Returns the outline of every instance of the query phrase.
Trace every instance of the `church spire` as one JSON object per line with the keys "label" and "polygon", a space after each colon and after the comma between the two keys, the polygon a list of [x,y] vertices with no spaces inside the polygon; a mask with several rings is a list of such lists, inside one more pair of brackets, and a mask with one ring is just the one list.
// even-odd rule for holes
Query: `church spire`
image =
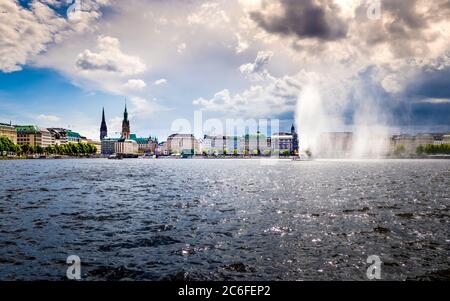
{"label": "church spire", "polygon": [[102,113],[102,120],[100,130],[100,140],[103,140],[106,136],[107,138],[107,127],[105,117],[105,113],[104,108],[103,106]]}
{"label": "church spire", "polygon": [[124,139],[126,140],[130,139],[130,133],[131,135],[130,128],[130,124],[128,118],[128,114],[127,110],[126,101],[125,102],[124,119],[123,118],[122,127],[122,139]]}

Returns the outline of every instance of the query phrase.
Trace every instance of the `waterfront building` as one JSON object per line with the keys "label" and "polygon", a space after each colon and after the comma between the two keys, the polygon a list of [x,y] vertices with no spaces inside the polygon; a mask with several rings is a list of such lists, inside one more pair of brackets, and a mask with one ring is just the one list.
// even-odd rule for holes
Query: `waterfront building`
{"label": "waterfront building", "polygon": [[15,127],[10,124],[0,123],[0,136],[4,136],[8,138],[14,143],[16,144],[17,142],[17,132],[15,128]]}
{"label": "waterfront building", "polygon": [[224,136],[223,139],[224,153],[229,154],[243,154],[245,147],[245,141],[244,137],[232,136]]}
{"label": "waterfront building", "polygon": [[294,124],[292,124],[291,129],[291,134],[293,138],[291,153],[293,155],[298,155],[299,153],[299,139],[298,134],[295,128]]}
{"label": "waterfront building", "polygon": [[138,152],[141,153],[150,154],[154,154],[156,149],[157,143],[157,139],[155,138],[138,138],[135,133],[130,135],[130,140],[131,140],[135,141],[138,145]]}
{"label": "waterfront building", "polygon": [[86,138],[81,136],[79,133],[71,131],[72,130],[65,130],[66,135],[67,139],[67,142],[78,143],[78,142],[82,142],[83,138],[86,139]]}
{"label": "waterfront building", "polygon": [[287,153],[292,154],[294,153],[294,136],[290,133],[282,132],[278,132],[280,133],[274,133],[271,138],[271,146],[272,152],[278,152],[279,154],[283,154],[287,152]]}
{"label": "waterfront building", "polygon": [[67,143],[68,141],[66,130],[62,128],[47,128],[47,129],[50,133],[52,137],[52,141],[53,145],[63,145]]}
{"label": "waterfront building", "polygon": [[137,155],[139,151],[139,147],[136,141],[127,139],[123,140],[121,139],[114,144],[114,152],[115,154],[124,155]]}
{"label": "waterfront building", "polygon": [[200,144],[203,153],[207,154],[208,155],[220,155],[227,151],[226,150],[225,137],[223,136],[215,136],[205,135]]}
{"label": "waterfront building", "polygon": [[115,152],[115,145],[118,141],[120,139],[116,138],[103,138],[101,141],[101,154],[106,156],[113,155]]}
{"label": "waterfront building", "polygon": [[246,141],[245,137],[231,136],[213,136],[205,135],[201,142],[201,146],[203,154],[212,155],[218,155],[229,154],[227,155],[236,154],[244,154],[245,151]]}
{"label": "waterfront building", "polygon": [[404,153],[408,155],[412,154],[416,154],[417,147],[421,145],[437,145],[445,143],[445,135],[441,134],[436,134],[422,133],[415,136],[409,135],[396,135],[391,138],[391,153],[396,152],[394,151],[402,145],[404,149]]}
{"label": "waterfront building", "polygon": [[101,155],[111,155],[115,154],[126,155],[136,155],[139,153],[148,153],[146,154],[154,153],[156,149],[156,139],[146,138],[138,138],[135,134],[131,134],[130,127],[130,122],[128,118],[128,114],[126,105],[125,104],[124,114],[123,116],[121,138],[111,138],[107,137],[107,129],[104,111],[104,108],[102,111],[102,120],[100,128],[101,146]]}
{"label": "waterfront building", "polygon": [[[415,136],[414,143],[415,144],[414,146],[416,147],[420,145],[425,145],[434,144],[435,140],[435,136],[431,134],[427,134],[426,133],[422,134],[419,134]],[[436,136],[437,140],[438,139],[440,138]],[[414,151],[415,153],[415,149],[414,147]]]}
{"label": "waterfront building", "polygon": [[443,140],[442,138],[443,144],[450,144],[450,133],[443,135]]}
{"label": "waterfront building", "polygon": [[105,112],[103,107],[102,114],[102,120],[100,130],[100,141],[107,137],[107,127],[105,117]]}
{"label": "waterfront building", "polygon": [[167,147],[167,142],[161,142],[163,143],[159,143],[157,146],[155,154],[164,156],[168,156],[169,155],[169,151]]}
{"label": "waterfront building", "polygon": [[253,134],[253,135],[248,134],[244,136],[244,153],[247,153],[252,155],[270,153],[271,149],[272,142],[271,141],[271,137],[267,137],[267,136],[257,131],[257,135]]}
{"label": "waterfront building", "polygon": [[199,152],[199,147],[198,142],[194,136],[195,135],[189,134],[174,134],[170,136],[169,136],[167,140],[167,149],[169,154],[175,154],[179,155],[183,153],[195,154]]}
{"label": "waterfront building", "polygon": [[42,129],[37,126],[30,125],[28,126],[16,126],[17,138],[17,144],[21,145],[28,144],[35,147],[38,146],[43,147],[52,146],[52,136],[50,132],[46,129]]}

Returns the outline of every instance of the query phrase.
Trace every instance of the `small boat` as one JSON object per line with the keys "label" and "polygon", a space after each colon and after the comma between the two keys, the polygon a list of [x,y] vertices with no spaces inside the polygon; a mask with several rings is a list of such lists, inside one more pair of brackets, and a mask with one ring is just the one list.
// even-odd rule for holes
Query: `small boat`
{"label": "small boat", "polygon": [[122,156],[114,154],[115,155],[111,155],[107,158],[109,159],[122,160],[123,159]]}

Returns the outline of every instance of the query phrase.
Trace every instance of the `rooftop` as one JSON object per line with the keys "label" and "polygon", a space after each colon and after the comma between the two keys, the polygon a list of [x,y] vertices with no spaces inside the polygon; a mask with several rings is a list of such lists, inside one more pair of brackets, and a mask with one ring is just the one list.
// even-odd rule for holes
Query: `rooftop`
{"label": "rooftop", "polygon": [[16,126],[18,125],[15,126],[17,132],[19,133],[34,134],[42,132],[38,126],[30,125]]}

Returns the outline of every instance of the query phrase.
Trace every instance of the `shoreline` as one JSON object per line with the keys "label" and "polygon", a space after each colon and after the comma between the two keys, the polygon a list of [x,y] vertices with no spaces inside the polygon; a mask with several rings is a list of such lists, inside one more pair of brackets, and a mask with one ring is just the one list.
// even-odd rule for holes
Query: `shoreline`
{"label": "shoreline", "polygon": [[334,158],[330,157],[318,158],[312,158],[305,160],[303,160],[298,157],[288,156],[290,157],[275,157],[253,156],[221,156],[215,157],[199,156],[195,156],[188,158],[184,158],[176,156],[162,156],[157,158],[147,157],[113,159],[103,156],[92,156],[88,157],[70,156],[46,157],[47,156],[31,157],[16,157],[0,156],[0,161],[27,160],[81,160],[94,159],[125,160],[129,159],[152,160],[234,160],[272,160],[295,161],[299,161],[303,162],[307,161],[328,160],[422,160],[439,159],[441,160],[450,159],[450,155],[432,155],[428,156],[414,156],[394,157],[390,156],[386,157],[376,157]]}

